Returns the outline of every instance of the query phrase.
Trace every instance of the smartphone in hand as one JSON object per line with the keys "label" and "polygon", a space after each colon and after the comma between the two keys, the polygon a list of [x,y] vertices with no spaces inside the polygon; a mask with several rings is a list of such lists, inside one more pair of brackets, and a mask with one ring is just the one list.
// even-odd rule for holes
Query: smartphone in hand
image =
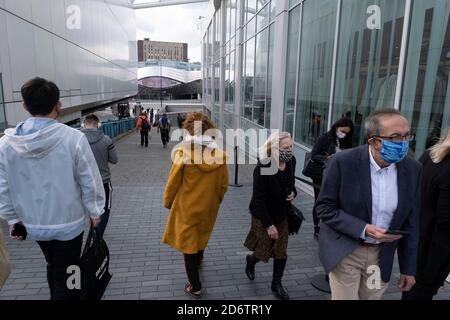
{"label": "smartphone in hand", "polygon": [[409,232],[401,230],[393,230],[390,229],[389,231],[388,229],[386,233],[388,234],[395,235],[409,235]]}
{"label": "smartphone in hand", "polygon": [[25,240],[27,236],[27,231],[25,227],[22,223],[16,223],[15,225],[14,223],[13,231],[12,229],[11,235],[15,237],[22,237],[23,240]]}

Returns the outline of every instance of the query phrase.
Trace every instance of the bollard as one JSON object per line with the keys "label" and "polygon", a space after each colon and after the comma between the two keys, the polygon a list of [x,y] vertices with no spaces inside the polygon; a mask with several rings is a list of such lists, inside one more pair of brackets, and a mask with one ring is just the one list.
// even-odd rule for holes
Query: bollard
{"label": "bollard", "polygon": [[239,184],[238,181],[238,148],[236,144],[235,144],[234,148],[234,152],[235,156],[234,159],[235,171],[235,175],[234,184],[230,184],[230,186],[235,187],[242,187],[242,184]]}
{"label": "bollard", "polygon": [[[331,291],[329,283],[329,278],[327,274],[317,274],[311,278],[310,282],[313,287],[318,290],[327,293],[331,293]],[[320,187],[309,181],[296,176],[294,178],[300,181],[313,187]]]}

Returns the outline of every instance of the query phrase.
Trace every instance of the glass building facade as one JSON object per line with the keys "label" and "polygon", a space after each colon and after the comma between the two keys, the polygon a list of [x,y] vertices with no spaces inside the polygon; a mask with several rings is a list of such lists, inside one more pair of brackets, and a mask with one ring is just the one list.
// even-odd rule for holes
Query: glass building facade
{"label": "glass building facade", "polygon": [[[364,144],[364,121],[371,112],[379,108],[392,107],[399,109],[409,120],[412,132],[417,136],[411,147],[411,157],[418,158],[439,137],[450,124],[450,1],[444,0],[274,0],[270,1],[242,0],[228,1],[214,11],[214,17],[204,37],[204,99],[205,109],[213,111],[214,119],[221,128],[259,128],[278,129],[291,132],[295,142],[295,152],[298,162],[297,175],[301,175],[305,153],[309,151],[320,136],[329,130],[334,122],[343,117],[350,117],[355,124],[354,145]],[[214,34],[214,42],[209,41],[210,34]],[[209,90],[215,88],[213,97]]]}

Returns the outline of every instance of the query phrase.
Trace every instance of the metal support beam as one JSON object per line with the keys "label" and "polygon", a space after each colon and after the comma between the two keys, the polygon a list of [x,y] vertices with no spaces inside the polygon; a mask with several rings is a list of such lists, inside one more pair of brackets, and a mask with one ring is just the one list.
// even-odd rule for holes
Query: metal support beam
{"label": "metal support beam", "polygon": [[158,0],[160,1],[155,1],[146,3],[132,4],[133,9],[137,10],[139,9],[154,8],[158,7],[169,6],[187,4],[198,3],[203,2],[207,2],[210,0]]}

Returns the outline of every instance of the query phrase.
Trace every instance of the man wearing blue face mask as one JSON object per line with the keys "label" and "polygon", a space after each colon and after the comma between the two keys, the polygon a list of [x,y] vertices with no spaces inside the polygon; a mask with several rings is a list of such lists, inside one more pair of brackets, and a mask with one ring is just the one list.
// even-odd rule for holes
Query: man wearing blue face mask
{"label": "man wearing blue face mask", "polygon": [[365,127],[368,144],[335,155],[327,167],[316,207],[317,213],[322,222],[319,240],[319,255],[326,271],[329,275],[332,299],[337,300],[360,299],[364,300],[381,299],[390,281],[396,250],[400,267],[400,278],[397,285],[401,291],[409,291],[415,282],[417,249],[419,226],[421,164],[407,157],[409,144],[414,138],[410,131],[407,119],[396,109],[381,109],[372,113],[366,120]]}

